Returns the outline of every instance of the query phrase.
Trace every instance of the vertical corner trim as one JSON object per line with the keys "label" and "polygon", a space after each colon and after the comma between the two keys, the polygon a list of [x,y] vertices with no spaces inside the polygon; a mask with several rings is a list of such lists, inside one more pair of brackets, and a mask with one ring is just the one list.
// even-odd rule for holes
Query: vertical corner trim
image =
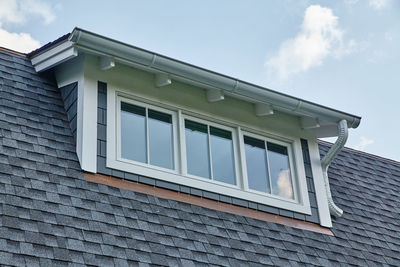
{"label": "vertical corner trim", "polygon": [[97,81],[85,75],[78,83],[78,107],[77,114],[78,118],[77,129],[77,150],[82,170],[89,172],[95,173],[97,169],[97,116],[98,94],[98,90]]}
{"label": "vertical corner trim", "polygon": [[321,169],[320,154],[316,138],[315,140],[307,140],[308,142],[309,151],[311,167],[313,175],[314,186],[315,188],[315,193],[317,202],[320,221],[320,224],[325,227],[332,227],[332,222],[331,218],[328,204],[328,200],[326,192],[322,168]]}

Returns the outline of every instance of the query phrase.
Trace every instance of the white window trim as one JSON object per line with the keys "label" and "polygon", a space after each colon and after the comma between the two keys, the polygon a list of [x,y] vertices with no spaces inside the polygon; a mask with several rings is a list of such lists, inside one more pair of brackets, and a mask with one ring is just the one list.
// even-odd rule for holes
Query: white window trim
{"label": "white window trim", "polygon": [[[240,183],[241,177],[239,166],[240,164],[238,154],[238,149],[237,145],[238,141],[238,136],[235,128],[212,122],[196,117],[189,115],[184,114],[186,113],[181,112],[182,114],[180,119],[182,127],[181,129],[183,137],[180,140],[185,151],[185,158],[183,158],[182,165],[184,166],[183,170],[182,175],[193,178],[198,179],[209,179],[206,178],[190,174],[187,172],[186,150],[185,122],[185,120],[188,120],[200,123],[209,126],[217,128],[228,131],[232,133],[232,139],[234,162],[234,168],[236,184],[234,185],[229,184],[217,181],[210,178],[208,181],[212,183],[221,184],[219,185],[227,186],[238,189],[241,189]],[[212,158],[210,158],[211,163],[212,165]],[[209,139],[210,137],[210,133],[208,133]],[[208,152],[211,154],[211,151]]]}
{"label": "white window trim", "polygon": [[[243,172],[243,180],[245,181],[244,186],[245,184],[245,190],[256,194],[267,195],[270,197],[272,197],[297,203],[298,201],[299,195],[297,181],[300,179],[297,179],[295,170],[294,166],[293,146],[292,142],[284,141],[279,140],[275,138],[273,139],[265,135],[256,134],[251,132],[245,131],[242,130],[240,136],[240,143],[244,145],[244,136],[248,136],[266,142],[272,143],[286,147],[288,151],[289,167],[291,176],[291,180],[294,196],[293,200],[288,199],[272,194],[251,189],[248,186],[247,166],[246,161],[246,156],[243,147],[243,154],[241,155],[244,159]],[[267,151],[267,146],[265,148]],[[272,187],[272,183],[270,186]],[[268,167],[269,169],[269,162]]]}
{"label": "white window trim", "polygon": [[[174,173],[179,174],[180,165],[180,161],[178,158],[178,139],[177,134],[178,130],[177,123],[177,116],[176,112],[156,106],[151,105],[128,98],[119,96],[117,96],[117,100],[116,105],[117,110],[121,110],[121,102],[123,102],[141,107],[158,111],[171,115],[172,119],[173,153],[173,164],[174,168],[170,169],[157,166],[146,163],[139,162],[121,157],[121,138],[117,138],[117,154],[116,158],[118,161],[127,162],[127,163],[160,170]],[[120,125],[121,117],[121,112],[116,112],[117,124],[117,133],[121,133],[121,123]],[[148,129],[146,130],[147,148],[147,154],[148,160],[151,155],[150,154],[148,140],[149,136]],[[148,120],[147,114],[145,119]]]}
{"label": "white window trim", "polygon": [[[245,163],[243,156],[244,150],[242,129],[247,132],[254,132],[266,138],[270,136],[273,138],[272,142],[277,141],[276,136],[254,131],[245,127],[241,128],[230,123],[219,121],[215,119],[209,121],[207,116],[168,106],[157,101],[153,101],[128,94],[127,93],[119,92],[110,86],[107,91],[107,149],[106,166],[110,168],[128,172],[186,186],[250,201],[274,207],[311,215],[311,210],[309,202],[300,139],[287,137],[281,138],[286,142],[290,143],[293,154],[290,160],[293,160],[293,184],[297,183],[296,187],[298,199],[292,200],[273,195],[264,195],[246,190],[247,183],[243,177]],[[176,121],[173,121],[174,137],[174,170],[166,169],[147,164],[144,164],[120,158],[118,148],[120,147],[119,140],[120,127],[118,127],[120,112],[119,105],[121,98],[128,102],[135,103],[139,103],[139,106],[145,106],[160,111],[165,110],[173,113],[176,112],[174,116]],[[183,117],[196,121],[204,121],[205,124],[221,128],[227,127],[232,130],[232,140],[234,144],[235,169],[237,182],[237,186],[234,186],[220,182],[198,177],[187,175],[186,164],[186,151],[184,125]]]}

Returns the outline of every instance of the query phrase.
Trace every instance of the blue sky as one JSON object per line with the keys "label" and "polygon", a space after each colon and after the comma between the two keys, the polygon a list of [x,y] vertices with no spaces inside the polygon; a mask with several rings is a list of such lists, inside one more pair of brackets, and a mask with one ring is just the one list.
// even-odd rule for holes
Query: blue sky
{"label": "blue sky", "polygon": [[206,1],[161,1],[119,1],[115,4],[110,1],[0,0],[0,45],[25,52],[47,43],[70,31],[76,26],[128,43],[266,87],[363,117],[359,128],[350,131],[350,136],[346,146],[384,157],[400,161],[400,20],[400,1],[392,0],[296,1]]}

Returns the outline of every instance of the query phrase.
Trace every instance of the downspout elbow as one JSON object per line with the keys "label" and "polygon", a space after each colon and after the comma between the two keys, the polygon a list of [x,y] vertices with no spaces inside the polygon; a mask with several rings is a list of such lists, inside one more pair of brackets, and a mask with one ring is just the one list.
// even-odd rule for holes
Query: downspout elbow
{"label": "downspout elbow", "polygon": [[344,146],[347,140],[348,136],[348,129],[346,120],[340,120],[338,127],[339,133],[338,137],[336,141],[321,161],[321,165],[323,173],[324,183],[328,201],[329,211],[330,209],[330,214],[336,217],[341,217],[344,211],[338,207],[334,202],[332,198],[329,182],[329,180],[327,172],[330,164],[336,156]]}

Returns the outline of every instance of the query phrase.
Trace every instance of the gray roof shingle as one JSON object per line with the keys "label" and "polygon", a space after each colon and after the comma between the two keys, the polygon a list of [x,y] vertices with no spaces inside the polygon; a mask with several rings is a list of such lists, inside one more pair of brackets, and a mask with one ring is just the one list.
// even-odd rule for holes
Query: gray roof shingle
{"label": "gray roof shingle", "polygon": [[[334,200],[345,212],[342,218],[336,220],[332,229],[334,237],[226,213],[88,182],[83,177],[75,151],[74,140],[60,92],[52,80],[36,73],[27,57],[0,50],[0,261],[0,265],[65,265],[69,263],[76,265],[113,265],[124,266],[135,265],[139,262],[147,264],[193,266],[213,264],[222,266],[241,265],[327,265],[387,265],[400,266],[400,164],[349,150],[343,150],[331,165],[329,172]],[[330,146],[320,143],[321,154],[325,154]]]}

